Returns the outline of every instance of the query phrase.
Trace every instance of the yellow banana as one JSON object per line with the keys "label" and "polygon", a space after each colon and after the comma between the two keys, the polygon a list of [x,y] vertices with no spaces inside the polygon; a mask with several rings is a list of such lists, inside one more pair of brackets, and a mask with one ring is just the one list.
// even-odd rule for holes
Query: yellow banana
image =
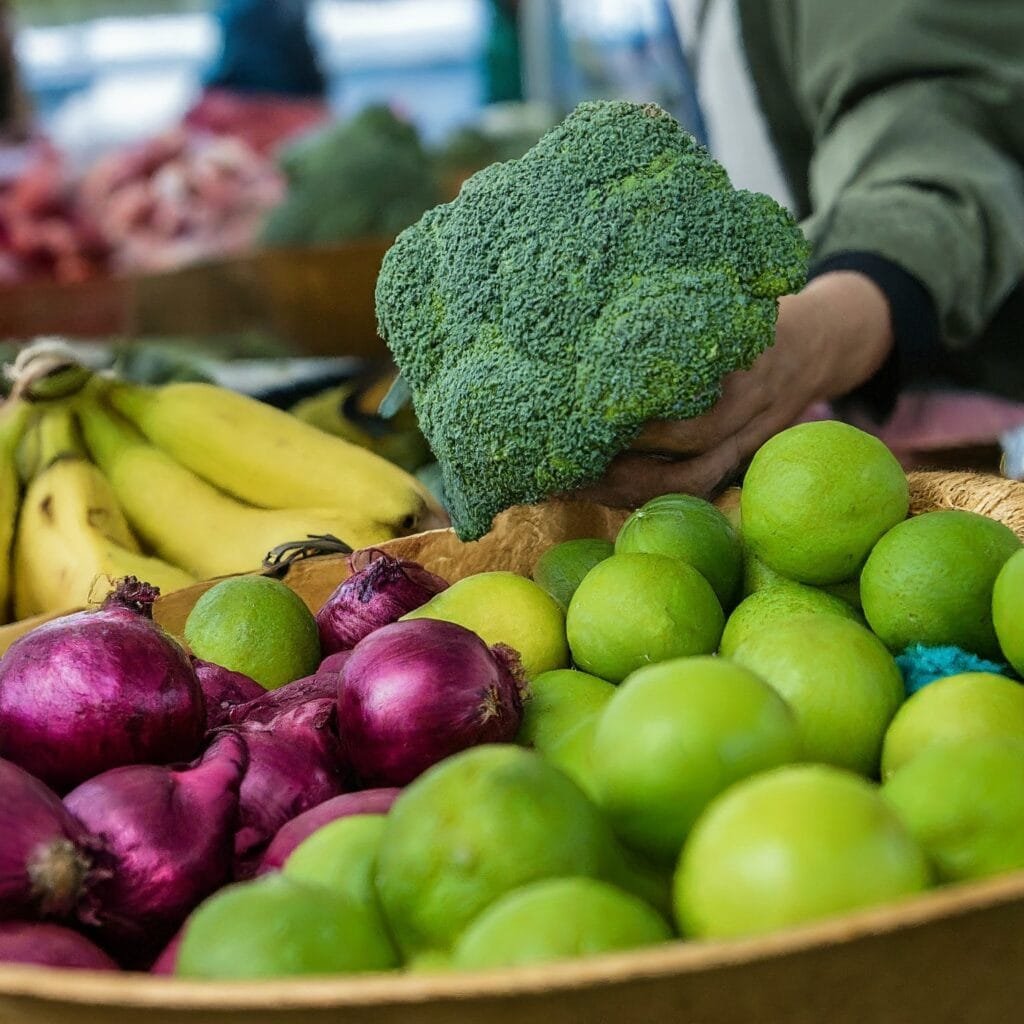
{"label": "yellow banana", "polygon": [[212,486],[141,436],[129,423],[97,403],[85,401],[79,406],[79,416],[88,448],[109,481],[132,526],[147,545],[162,557],[203,579],[257,570],[270,550],[283,543],[304,540],[310,534],[333,534],[356,548],[380,543],[394,535],[391,527],[355,512],[317,509],[264,509],[245,505]]}
{"label": "yellow banana", "polygon": [[377,381],[354,378],[343,384],[302,400],[289,410],[291,415],[321,430],[375,453],[411,473],[431,459],[429,447],[418,427],[411,407],[404,407],[393,419],[387,420],[375,415],[383,393]]}
{"label": "yellow banana", "polygon": [[11,555],[20,498],[20,483],[15,461],[15,454],[29,415],[29,408],[25,402],[9,400],[0,405],[0,622],[7,622],[11,580]]}
{"label": "yellow banana", "polygon": [[41,470],[28,486],[19,519],[14,558],[15,582],[15,610],[19,618],[42,613],[64,612],[99,600],[114,580],[130,574],[143,579],[167,593],[190,585],[196,580],[185,572],[161,560],[142,554],[111,488],[101,471],[81,454],[74,433],[71,411],[65,407],[47,410],[38,424]]}
{"label": "yellow banana", "polygon": [[433,498],[414,477],[370,451],[328,434],[264,403],[213,385],[182,382],[151,389],[119,381],[97,382],[112,406],[132,422],[155,445],[196,474],[249,504],[270,508],[319,508],[345,510],[354,516],[390,525],[395,532],[409,532],[442,515]]}

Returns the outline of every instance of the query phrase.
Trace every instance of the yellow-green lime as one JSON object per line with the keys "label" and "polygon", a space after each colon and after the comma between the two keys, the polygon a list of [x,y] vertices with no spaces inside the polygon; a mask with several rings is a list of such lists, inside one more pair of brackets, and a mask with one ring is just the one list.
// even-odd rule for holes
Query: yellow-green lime
{"label": "yellow-green lime", "polygon": [[983,672],[971,672],[939,679],[925,686],[906,701],[893,719],[885,736],[882,757],[882,774],[885,779],[930,747],[976,739],[999,739],[1024,740],[1024,686],[1001,675]]}
{"label": "yellow-green lime", "polygon": [[544,672],[569,666],[569,654],[565,632],[565,614],[555,599],[534,581],[510,572],[497,571],[476,574],[458,581],[423,605],[404,616],[403,620],[426,618],[450,621],[473,631],[489,645],[506,644],[519,652],[526,675],[531,678]]}
{"label": "yellow-green lime", "polygon": [[591,795],[591,742],[600,713],[616,691],[612,684],[595,676],[574,670],[558,670],[544,673],[532,680],[530,699],[524,703],[523,717],[517,741],[536,750],[550,763],[561,769]]}
{"label": "yellow-green lime", "polygon": [[620,864],[621,855],[611,831],[596,808],[570,779],[535,753],[513,745],[481,745],[448,758],[422,774],[401,793],[389,812],[379,850],[375,882],[381,904],[396,940],[406,957],[427,950],[448,950],[467,925],[497,899],[520,886],[545,878],[571,875],[604,878]]}
{"label": "yellow-green lime", "polygon": [[548,548],[537,561],[532,574],[534,581],[556,600],[564,610],[568,607],[569,601],[582,579],[592,567],[615,552],[612,541],[596,538],[585,538],[566,541]]}
{"label": "yellow-green lime", "polygon": [[377,913],[358,903],[320,887],[303,885],[278,872],[251,881],[232,885],[218,891],[195,910],[186,924],[174,972],[183,977],[209,979],[240,979],[271,978],[309,974],[322,975],[387,970],[398,966],[398,957]]}
{"label": "yellow-green lime", "polygon": [[743,565],[742,596],[746,597],[761,590],[781,584],[794,583],[795,581],[789,579],[768,566],[753,553],[748,545],[744,545],[744,560]]}
{"label": "yellow-green lime", "polygon": [[727,517],[715,506],[700,498],[684,494],[667,494],[651,500],[635,511],[623,524],[615,540],[615,554],[643,552],[658,554],[680,559],[699,571],[711,585],[724,609],[734,604],[742,573],[743,559],[739,535]]}
{"label": "yellow-green lime", "polygon": [[899,652],[915,642],[930,646],[953,645],[989,659],[1001,657],[992,617],[993,586],[1001,569],[1022,544],[1011,529],[987,517],[967,511],[943,510],[922,514],[897,525],[878,541],[862,571],[860,589],[863,610],[870,627],[891,650]]}
{"label": "yellow-green lime", "polygon": [[901,673],[889,651],[866,627],[836,614],[802,615],[776,624],[772,628],[748,634],[730,657],[759,675],[781,694],[796,715],[804,757],[875,777],[885,730],[905,695]]}
{"label": "yellow-green lime", "polygon": [[845,601],[823,590],[790,581],[785,581],[756,591],[739,603],[727,619],[718,652],[727,657],[750,635],[773,628],[778,624],[806,614],[829,614],[860,622],[860,617]]}
{"label": "yellow-green lime", "polygon": [[940,882],[966,881],[1024,868],[1024,738],[1018,740],[1000,739],[980,739],[930,747],[895,772],[884,785],[882,791],[926,853]]}
{"label": "yellow-green lime", "polygon": [[722,608],[710,584],[695,568],[679,560],[652,553],[616,554],[595,566],[582,582],[571,600],[565,625],[574,662],[579,668],[612,682],[618,682],[640,667],[678,657],[712,653],[717,649],[724,623]]}
{"label": "yellow-green lime", "polygon": [[898,461],[878,438],[838,421],[820,421],[796,425],[774,436],[757,451],[746,474],[741,495],[743,540],[758,558],[784,576],[804,583],[825,584],[848,580],[857,573],[877,539],[907,515],[909,504],[908,481]]}
{"label": "yellow-green lime", "polygon": [[592,770],[597,801],[622,842],[659,863],[673,865],[688,833],[707,804],[725,788],[747,776],[797,760],[800,755],[798,728],[793,713],[776,691],[754,673],[723,658],[695,657],[677,659],[637,670],[621,684],[601,714],[593,741]]}
{"label": "yellow-green lime", "polygon": [[530,698],[524,705],[523,718],[516,741],[545,753],[560,743],[566,733],[584,720],[599,715],[615,691],[615,687],[605,680],[581,671],[565,669],[546,672],[531,681]]}
{"label": "yellow-green lime", "polygon": [[357,814],[333,821],[314,832],[294,849],[283,865],[282,872],[294,881],[323,887],[379,912],[373,879],[377,854],[384,828],[385,816],[380,814]]}
{"label": "yellow-green lime", "polygon": [[581,957],[657,944],[671,939],[671,932],[664,919],[639,898],[603,882],[587,878],[559,878],[540,881],[513,891],[499,900],[472,922],[457,942],[452,959],[454,967],[467,970],[517,966]]}
{"label": "yellow-green lime", "polygon": [[874,785],[847,772],[823,765],[808,764],[783,767],[754,776],[733,786],[714,801],[696,825],[682,853],[675,878],[674,895],[677,921],[683,934],[697,938],[727,938],[764,933],[869,906],[886,904],[926,889],[931,879],[926,857],[899,818]]}
{"label": "yellow-green lime", "polygon": [[997,576],[993,591],[992,602],[993,623],[999,644],[1005,658],[1019,674],[1024,674],[1024,549],[1013,554],[1004,565]]}
{"label": "yellow-green lime", "polygon": [[249,676],[267,689],[274,689],[316,671],[320,661],[320,642],[315,618],[296,593],[279,581],[263,576],[240,576],[220,581],[202,595],[191,610],[184,627],[184,639],[195,656],[223,667]]}

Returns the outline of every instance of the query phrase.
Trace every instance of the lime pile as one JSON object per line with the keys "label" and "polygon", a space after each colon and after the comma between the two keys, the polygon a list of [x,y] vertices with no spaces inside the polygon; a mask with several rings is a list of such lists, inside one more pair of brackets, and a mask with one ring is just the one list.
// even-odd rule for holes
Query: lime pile
{"label": "lime pile", "polygon": [[[632,513],[614,538],[575,538],[539,553],[532,579],[499,570],[464,578],[403,617],[451,621],[519,652],[529,686],[515,743],[484,743],[439,761],[405,787],[388,813],[358,815],[327,824],[297,847],[280,874],[223,890],[196,911],[182,942],[181,973],[221,977],[388,968],[439,971],[508,967],[633,948],[682,938],[726,938],[763,933],[910,897],[929,887],[1024,868],[1024,688],[1013,673],[1024,670],[1024,551],[1012,530],[966,511],[939,511],[908,518],[908,482],[895,457],[876,439],[841,423],[804,424],[775,436],[755,455],[738,498],[723,510],[689,495],[664,494]],[[261,681],[299,674],[315,656],[305,639],[308,613],[268,580],[220,583],[196,607],[187,632],[197,650],[232,658]],[[951,670],[910,696],[900,665],[912,651],[926,650]],[[274,955],[277,936],[294,945]],[[308,892],[325,894],[317,910]]]}

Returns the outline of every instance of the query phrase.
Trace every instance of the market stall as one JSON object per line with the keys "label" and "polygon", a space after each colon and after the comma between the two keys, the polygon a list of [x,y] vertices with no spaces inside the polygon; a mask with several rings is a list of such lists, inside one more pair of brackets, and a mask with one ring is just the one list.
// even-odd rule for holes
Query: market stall
{"label": "market stall", "polygon": [[[823,228],[764,192],[737,188],[722,164],[661,104],[614,97],[583,101],[549,127],[519,113],[499,131],[484,120],[435,142],[386,103],[337,119],[322,105],[211,91],[176,126],[75,170],[46,142],[24,146],[0,188],[0,1014],[14,1024],[285,1024],[292,1022],[639,1024],[1002,1023],[1020,1015],[1024,920],[1024,483],[1005,475],[1024,416],[1010,378],[989,392],[892,385],[950,312],[883,262],[817,259]],[[503,33],[516,25],[515,5],[499,4]],[[855,339],[839,356],[821,341]]]}

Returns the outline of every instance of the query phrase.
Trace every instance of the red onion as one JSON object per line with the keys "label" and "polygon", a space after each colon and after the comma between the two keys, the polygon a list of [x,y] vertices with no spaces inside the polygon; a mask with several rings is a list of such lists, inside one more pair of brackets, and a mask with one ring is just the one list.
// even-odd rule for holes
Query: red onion
{"label": "red onion", "polygon": [[165,946],[149,969],[150,974],[167,976],[175,973],[178,951],[182,941],[187,921],[182,926]]}
{"label": "red onion", "polygon": [[277,726],[284,722],[297,722],[302,731],[308,726],[336,735],[336,697],[341,671],[320,668],[316,674],[298,679],[272,691],[263,690],[261,696],[228,709],[225,722],[230,725],[252,724]]}
{"label": "red onion", "polygon": [[366,549],[353,553],[347,560],[351,574],[332,594],[316,615],[323,653],[328,654],[353,648],[358,642],[380,627],[395,622],[407,613],[423,605],[435,595],[448,587],[448,583],[415,562],[395,559],[378,549]]}
{"label": "red onion", "polygon": [[233,707],[259,698],[267,692],[261,685],[247,675],[227,669],[215,664],[193,657],[192,664],[202,690],[206,711],[206,725],[208,730],[212,730],[228,722],[228,712]]}
{"label": "red onion", "polygon": [[344,666],[351,654],[350,649],[333,653],[324,658],[319,667],[318,674],[329,671],[340,672]]}
{"label": "red onion", "polygon": [[89,918],[89,896],[92,885],[105,873],[104,844],[79,822],[46,785],[10,761],[0,759],[0,919],[19,917]]}
{"label": "red onion", "polygon": [[395,623],[377,630],[358,644],[343,670],[338,699],[338,714],[343,746],[349,764],[365,785],[405,785],[433,764],[457,752],[480,743],[513,742],[522,718],[522,671],[517,653],[500,644],[489,648],[473,631],[446,621],[423,619]]}
{"label": "red onion", "polygon": [[86,937],[68,928],[50,923],[26,922],[16,921],[0,923],[0,963],[19,963],[52,967],[109,971],[119,970],[117,963]]}
{"label": "red onion", "polygon": [[278,731],[258,725],[241,725],[231,730],[245,742],[249,762],[241,788],[238,825],[234,843],[234,863],[233,874],[236,879],[246,879],[254,874],[264,850],[281,826],[298,815],[344,791],[345,779],[335,755],[336,739],[325,741],[322,731],[311,725],[306,732],[299,731],[294,722]]}
{"label": "red onion", "polygon": [[146,765],[118,767],[80,785],[65,798],[65,805],[110,848],[115,861],[112,875],[94,885],[100,940],[120,951],[135,964],[162,946],[197,904],[229,879],[232,845],[238,809],[239,789],[246,766],[246,747],[235,735],[221,734],[199,762],[182,768]]}
{"label": "red onion", "polygon": [[281,826],[303,812],[345,791],[348,781],[336,726],[336,698],[341,672],[320,669],[317,674],[294,681],[228,711],[229,728],[245,742],[250,760],[241,788],[238,829],[235,840],[235,878],[249,878],[255,871],[264,850]]}
{"label": "red onion", "polygon": [[205,729],[205,709],[201,689],[185,651],[147,616],[158,591],[130,578],[122,581],[100,611],[78,613],[43,624],[14,643],[0,661],[0,756],[7,757],[61,793],[106,770],[126,764],[184,762],[197,754]]}
{"label": "red onion", "polygon": [[317,830],[334,821],[345,817],[363,814],[386,814],[401,791],[399,788],[375,788],[340,795],[321,803],[287,822],[277,833],[264,853],[256,873],[258,875],[280,869],[294,849]]}

